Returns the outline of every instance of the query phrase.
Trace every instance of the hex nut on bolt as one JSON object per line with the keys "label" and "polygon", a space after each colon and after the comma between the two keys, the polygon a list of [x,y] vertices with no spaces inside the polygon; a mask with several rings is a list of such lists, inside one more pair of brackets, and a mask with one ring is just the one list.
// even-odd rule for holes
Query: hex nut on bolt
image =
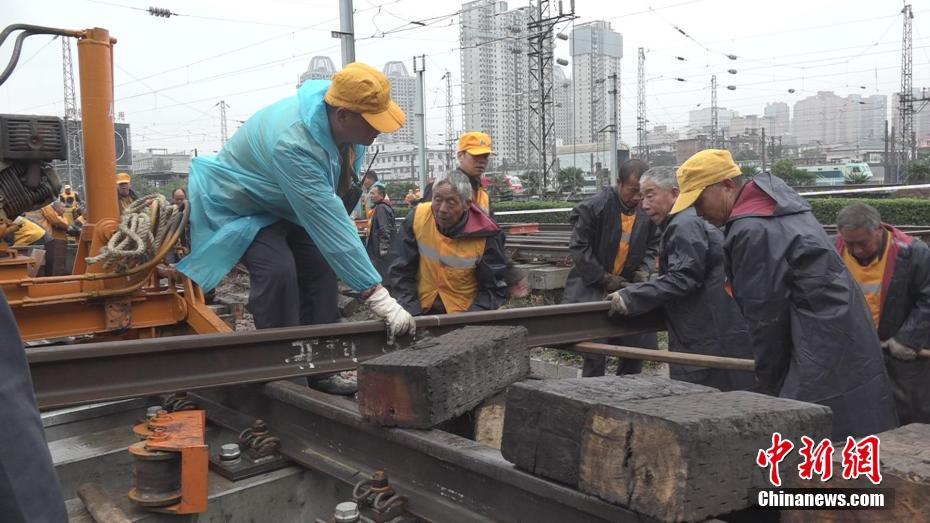
{"label": "hex nut on bolt", "polygon": [[360,515],[358,509],[358,505],[354,502],[342,502],[336,506],[334,514],[334,519],[336,523],[354,523],[359,521]]}
{"label": "hex nut on bolt", "polygon": [[239,445],[235,443],[231,443],[227,444],[222,444],[220,451],[220,456],[221,460],[227,461],[231,461],[235,460],[239,458],[241,454]]}

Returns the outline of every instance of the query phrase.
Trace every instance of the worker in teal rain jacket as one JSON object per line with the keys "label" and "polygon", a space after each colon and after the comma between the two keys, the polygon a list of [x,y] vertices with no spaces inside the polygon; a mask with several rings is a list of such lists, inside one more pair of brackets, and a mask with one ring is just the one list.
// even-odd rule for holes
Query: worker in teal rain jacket
{"label": "worker in teal rain jacket", "polygon": [[[213,289],[239,260],[248,268],[250,276],[249,308],[257,329],[339,322],[337,277],[367,300],[372,312],[387,323],[388,338],[414,332],[414,320],[381,285],[381,278],[371,262],[348,211],[343,197],[351,193],[365,150],[381,132],[394,132],[406,122],[404,113],[390,98],[390,84],[384,74],[364,64],[353,62],[333,76],[333,80],[304,82],[295,95],[266,107],[248,119],[215,157],[197,157],[190,166],[189,189],[192,250],[176,267],[206,290]],[[334,376],[314,387],[349,393],[348,386]]]}

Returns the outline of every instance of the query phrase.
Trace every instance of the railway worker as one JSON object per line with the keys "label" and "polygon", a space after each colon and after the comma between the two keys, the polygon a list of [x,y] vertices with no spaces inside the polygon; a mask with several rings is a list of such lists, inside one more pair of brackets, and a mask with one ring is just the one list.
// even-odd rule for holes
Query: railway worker
{"label": "railway worker", "polygon": [[370,200],[371,190],[374,186],[378,186],[385,187],[380,182],[376,171],[372,170],[368,170],[365,174],[362,180],[362,192],[358,202],[353,212],[353,218],[361,220],[368,218],[368,214],[372,207]]}
{"label": "railway worker", "polygon": [[209,292],[240,259],[250,273],[249,307],[257,329],[339,322],[337,277],[366,300],[372,312],[386,323],[389,339],[415,330],[414,320],[381,285],[381,278],[368,256],[342,197],[350,191],[356,170],[362,165],[364,150],[381,132],[394,132],[405,123],[405,114],[390,98],[390,84],[384,74],[365,64],[354,62],[335,74],[332,80],[308,81],[293,95],[265,108],[248,119],[217,155],[194,158],[188,181],[192,250],[176,267]]}
{"label": "railway worker", "polygon": [[837,216],[837,229],[836,246],[850,272],[862,290],[883,347],[888,351],[885,361],[890,378],[901,424],[918,423],[930,423],[930,359],[918,358],[917,350],[930,348],[930,251],[926,244],[881,221],[880,215],[876,209],[866,204],[854,203],[843,209]]}
{"label": "railway worker", "polygon": [[505,303],[510,294],[509,285],[513,281],[509,261],[504,250],[504,234],[496,223],[473,202],[473,183],[463,172],[455,170],[438,176],[432,187],[432,201],[421,204],[410,210],[401,228],[395,248],[395,260],[391,267],[392,288],[400,303],[413,315],[456,313],[479,310],[495,310]]}
{"label": "railway worker", "polygon": [[129,174],[125,173],[117,173],[117,192],[119,208],[121,214],[126,211],[133,202],[138,199],[138,197],[131,187],[131,178]]}
{"label": "railway worker", "polygon": [[[733,300],[725,290],[723,235],[721,231],[697,216],[693,209],[687,209],[674,215],[669,214],[680,192],[674,167],[653,167],[643,174],[640,181],[643,210],[661,231],[658,259],[659,271],[651,281],[631,284],[609,295],[612,314],[636,316],[663,307],[668,326],[670,350],[695,354],[752,359],[752,346],[747,325]],[[717,388],[721,390],[746,390],[754,387],[755,379],[752,372],[672,364],[670,368],[671,378]]]}
{"label": "railway worker", "polygon": [[4,471],[0,476],[0,519],[5,522],[66,522],[68,518],[57,474],[54,468],[36,402],[25,352],[18,328],[5,296],[0,292],[0,381],[3,385],[0,389],[0,423],[3,443],[0,447],[0,467]]}
{"label": "railway worker", "polygon": [[15,247],[44,247],[51,237],[44,228],[24,215],[20,215],[8,227],[4,239],[8,243]]}
{"label": "railway worker", "polygon": [[[490,214],[490,196],[481,183],[481,179],[488,166],[489,158],[492,153],[492,139],[487,133],[475,131],[465,133],[460,137],[457,150],[458,170],[466,175],[472,186],[474,193],[474,202],[485,214]],[[430,202],[432,198],[432,190],[433,184],[431,181],[426,187],[421,202]]]}
{"label": "railway worker", "polygon": [[392,261],[391,248],[396,231],[395,218],[393,208],[385,200],[386,193],[383,186],[377,185],[370,188],[371,208],[368,212],[369,223],[368,228],[368,236],[366,240],[366,249],[371,260],[383,281],[389,281],[389,269]]}
{"label": "railway worker", "polygon": [[63,218],[72,226],[80,215],[80,210],[81,203],[79,194],[73,190],[72,186],[65,184],[60,194],[59,199],[64,205],[64,211]]}
{"label": "railway worker", "polygon": [[760,392],[825,405],[833,411],[833,440],[879,433],[894,427],[898,423],[890,384],[883,363],[880,345],[862,292],[812,213],[810,205],[780,179],[766,172],[745,180],[728,151],[708,149],[697,153],[680,166],[677,174],[681,192],[671,212],[675,214],[693,206],[698,214],[715,226],[724,227],[727,277],[734,297],[749,324],[752,337],[756,374]]}
{"label": "railway worker", "polygon": [[57,276],[71,273],[66,267],[68,233],[74,229],[64,218],[64,204],[57,200],[37,211],[27,213],[27,217],[43,228],[49,235],[45,245],[45,276]]}
{"label": "railway worker", "polygon": [[[601,192],[577,205],[571,212],[572,231],[569,247],[574,264],[565,283],[563,303],[602,301],[606,295],[620,289],[622,283],[646,281],[656,269],[656,258],[659,239],[657,227],[639,206],[642,199],[640,191],[640,177],[650,167],[643,160],[633,159],[623,163],[619,170],[616,186],[604,188]],[[657,333],[609,338],[606,343],[653,349],[658,349]],[[585,355],[582,375],[586,377],[605,375],[607,359],[601,355]],[[636,360],[620,360],[616,374],[635,374],[640,372],[643,362]]]}

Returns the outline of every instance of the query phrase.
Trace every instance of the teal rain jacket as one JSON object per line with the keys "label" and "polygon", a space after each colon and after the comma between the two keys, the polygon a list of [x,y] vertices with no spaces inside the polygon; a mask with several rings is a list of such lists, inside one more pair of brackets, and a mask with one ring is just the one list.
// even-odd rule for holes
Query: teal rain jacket
{"label": "teal rain jacket", "polygon": [[[301,225],[319,249],[338,277],[354,290],[364,290],[381,282],[380,276],[371,263],[354,224],[335,190],[340,176],[340,155],[332,137],[323,97],[331,81],[306,81],[297,94],[264,108],[247,120],[217,155],[194,158],[191,165],[189,179],[190,220],[193,250],[176,267],[206,290],[214,288],[239,260],[261,229],[282,219]],[[356,173],[363,163],[364,146],[356,146]]]}

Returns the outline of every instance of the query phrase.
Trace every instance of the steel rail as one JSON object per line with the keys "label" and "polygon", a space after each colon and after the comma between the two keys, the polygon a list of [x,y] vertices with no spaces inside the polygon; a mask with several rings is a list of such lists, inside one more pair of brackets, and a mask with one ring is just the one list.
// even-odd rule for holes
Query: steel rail
{"label": "steel rail", "polygon": [[[39,408],[53,408],[155,394],[275,380],[354,369],[359,363],[390,351],[383,323],[375,320],[324,325],[217,334],[183,336],[65,346],[37,347],[26,350]],[[445,315],[423,316],[416,319],[419,339],[429,334],[435,336],[468,325],[521,325],[527,328],[530,346],[559,346],[602,338],[664,329],[661,317],[657,315],[628,318],[608,318],[609,303],[595,302]],[[394,349],[408,345],[414,340],[398,340]]]}
{"label": "steel rail", "polygon": [[364,420],[352,400],[332,396],[288,382],[272,382],[259,389],[250,387],[229,391],[221,401],[195,395],[198,404],[206,410],[211,421],[232,431],[240,431],[258,417],[266,421],[273,434],[281,439],[281,452],[298,464],[321,472],[351,485],[378,469],[387,471],[392,485],[409,499],[409,512],[425,521],[452,523],[507,521],[550,523],[573,521],[600,522],[651,522],[651,518],[522,471],[503,459],[498,450],[441,430],[417,430],[379,427]]}

